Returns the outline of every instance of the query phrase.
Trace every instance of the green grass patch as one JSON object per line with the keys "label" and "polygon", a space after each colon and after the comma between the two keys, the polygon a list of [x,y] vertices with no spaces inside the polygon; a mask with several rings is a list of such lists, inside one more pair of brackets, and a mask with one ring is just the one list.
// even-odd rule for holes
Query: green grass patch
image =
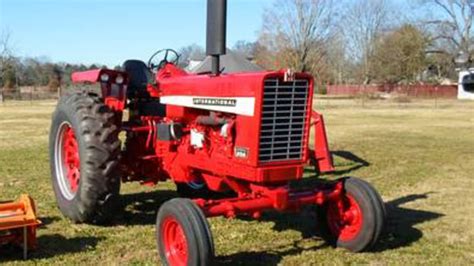
{"label": "green grass patch", "polygon": [[[366,101],[363,106],[355,99],[316,99],[316,108],[324,113],[331,149],[334,155],[338,176],[357,176],[368,180],[379,190],[387,204],[389,216],[384,234],[373,252],[354,254],[327,246],[318,236],[313,209],[309,208],[298,214],[267,213],[258,221],[242,218],[230,220],[222,218],[210,218],[218,262],[222,264],[254,265],[365,264],[404,265],[437,264],[461,265],[474,263],[474,156],[474,103],[448,100],[428,100],[399,103],[379,101]],[[71,223],[60,214],[56,206],[51,186],[48,153],[48,136],[51,113],[55,102],[14,102],[0,105],[0,200],[13,199],[22,193],[30,193],[36,201],[40,217],[44,224],[38,231],[39,249],[26,261],[21,260],[21,251],[0,250],[0,263],[8,265],[26,264],[37,265],[111,265],[124,264],[153,265],[159,262],[155,245],[154,225],[156,212],[162,202],[176,196],[174,185],[169,182],[158,184],[156,188],[143,187],[138,184],[124,184],[122,188],[124,211],[118,215],[114,225],[105,227]],[[326,175],[331,179],[336,175]]]}

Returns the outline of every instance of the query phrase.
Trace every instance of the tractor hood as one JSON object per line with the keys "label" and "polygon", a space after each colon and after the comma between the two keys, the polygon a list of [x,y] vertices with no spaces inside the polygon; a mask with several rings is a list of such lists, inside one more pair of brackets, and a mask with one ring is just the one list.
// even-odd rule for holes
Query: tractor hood
{"label": "tractor hood", "polygon": [[[163,77],[157,79],[160,101],[161,103],[165,104],[232,113],[249,116],[253,116],[255,113],[256,99],[261,98],[264,80],[268,78],[283,78],[286,72],[283,70],[279,71],[266,71],[247,73],[242,73],[222,74],[218,76],[208,75],[183,74],[172,77]],[[298,73],[295,77],[300,78],[312,79],[311,76],[303,73]]]}

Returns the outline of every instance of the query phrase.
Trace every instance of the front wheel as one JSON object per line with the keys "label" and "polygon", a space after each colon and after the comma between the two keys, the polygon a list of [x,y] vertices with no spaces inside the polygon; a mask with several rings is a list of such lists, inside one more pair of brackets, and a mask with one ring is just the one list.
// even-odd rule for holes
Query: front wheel
{"label": "front wheel", "polygon": [[334,246],[344,248],[354,252],[360,252],[371,248],[377,241],[383,228],[385,216],[385,211],[384,204],[376,190],[368,183],[360,179],[351,177],[344,179],[344,193],[339,199],[330,201],[318,208],[318,212],[317,216],[323,238],[328,242]]}
{"label": "front wheel", "polygon": [[175,198],[164,203],[160,208],[157,215],[156,228],[156,235],[158,250],[161,260],[164,265],[176,266],[189,265],[208,265],[212,264],[214,253],[214,248],[213,241],[208,222],[202,211],[193,201],[183,198]]}

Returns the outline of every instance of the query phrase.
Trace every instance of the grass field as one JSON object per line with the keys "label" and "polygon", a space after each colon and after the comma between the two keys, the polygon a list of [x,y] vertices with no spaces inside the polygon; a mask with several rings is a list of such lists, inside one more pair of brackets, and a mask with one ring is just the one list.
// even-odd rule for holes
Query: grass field
{"label": "grass field", "polygon": [[[210,218],[219,264],[265,265],[356,264],[399,265],[441,264],[458,265],[474,265],[474,103],[444,100],[435,102],[428,100],[408,103],[378,102],[366,102],[361,104],[355,100],[316,100],[316,108],[324,113],[331,146],[335,156],[337,174],[359,176],[371,182],[381,193],[387,205],[389,215],[384,235],[373,252],[354,254],[327,246],[317,235],[314,213],[309,209],[300,214],[283,214],[271,213],[264,215],[261,220]],[[11,249],[0,251],[0,263],[12,264],[103,265],[128,264],[150,265],[158,263],[155,246],[154,223],[156,211],[161,202],[176,195],[172,183],[159,184],[156,189],[126,183],[122,190],[122,200],[126,207],[113,225],[108,227],[74,224],[61,216],[56,206],[50,182],[47,141],[51,113],[55,103],[51,102],[13,102],[0,104],[0,200],[13,199],[21,193],[30,193],[37,202],[40,217],[44,224],[38,231],[39,249],[26,261],[21,260],[21,252],[11,253]]]}

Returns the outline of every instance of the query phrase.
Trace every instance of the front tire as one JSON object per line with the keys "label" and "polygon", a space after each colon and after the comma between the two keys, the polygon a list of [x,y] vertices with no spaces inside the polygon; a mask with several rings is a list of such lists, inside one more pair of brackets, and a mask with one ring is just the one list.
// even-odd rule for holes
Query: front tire
{"label": "front tire", "polygon": [[59,101],[52,118],[52,123],[50,133],[50,159],[53,187],[59,209],[63,214],[74,222],[103,223],[108,222],[118,205],[117,199],[120,187],[120,178],[118,166],[118,158],[120,151],[120,142],[118,138],[119,128],[114,124],[116,120],[114,114],[96,95],[84,93],[75,93],[62,97]]}
{"label": "front tire", "polygon": [[360,252],[370,249],[377,241],[382,231],[385,218],[385,209],[384,204],[380,196],[377,192],[369,183],[357,178],[352,177],[343,179],[344,185],[344,194],[339,199],[330,201],[318,208],[317,216],[322,235],[325,240],[333,246],[347,249],[353,252]]}
{"label": "front tire", "polygon": [[197,265],[204,266],[212,264],[214,256],[214,246],[212,236],[208,222],[202,211],[193,201],[183,198],[175,198],[164,203],[160,208],[157,215],[156,228],[156,235],[158,250],[161,260],[164,265],[176,266],[189,265]]}

